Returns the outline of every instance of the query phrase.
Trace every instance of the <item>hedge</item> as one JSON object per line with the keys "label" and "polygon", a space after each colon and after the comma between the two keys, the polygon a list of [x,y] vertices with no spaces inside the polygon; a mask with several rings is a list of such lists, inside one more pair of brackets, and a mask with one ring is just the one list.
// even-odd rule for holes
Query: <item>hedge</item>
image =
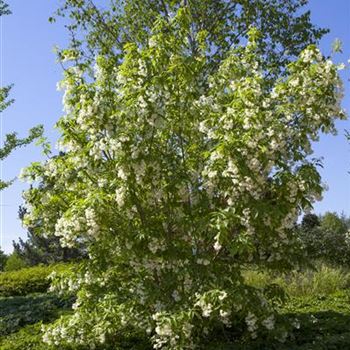
{"label": "hedge", "polygon": [[49,286],[50,282],[47,277],[55,270],[60,272],[66,270],[69,264],[57,264],[46,266],[42,265],[33,267],[26,268],[16,271],[0,272],[0,296],[4,297],[11,296],[22,296],[27,295],[33,293],[39,293],[46,292]]}

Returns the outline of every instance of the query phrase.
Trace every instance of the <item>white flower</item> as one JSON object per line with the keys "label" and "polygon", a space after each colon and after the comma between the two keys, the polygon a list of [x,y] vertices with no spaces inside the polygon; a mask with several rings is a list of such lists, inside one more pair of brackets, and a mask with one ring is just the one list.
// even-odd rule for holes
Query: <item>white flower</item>
{"label": "white flower", "polygon": [[122,168],[121,167],[118,171],[118,177],[125,181],[127,180],[127,176]]}
{"label": "white flower", "polygon": [[299,84],[299,78],[297,77],[292,79],[289,81],[290,86],[295,87],[297,87]]}
{"label": "white flower", "polygon": [[202,133],[206,133],[208,129],[207,128],[205,124],[205,121],[203,121],[199,123],[199,125],[198,130]]}
{"label": "white flower", "polygon": [[229,311],[225,311],[220,309],[220,315],[222,318],[226,318],[230,316],[230,312]]}
{"label": "white flower", "polygon": [[157,44],[156,38],[153,36],[151,37],[150,38],[148,42],[149,46],[150,47],[155,47]]}
{"label": "white flower", "polygon": [[208,172],[208,176],[209,178],[213,178],[217,176],[217,171],[212,170]]}
{"label": "white flower", "polygon": [[169,324],[162,324],[164,325],[157,326],[155,329],[156,333],[161,336],[171,336],[172,334],[172,330]]}
{"label": "white flower", "polygon": [[253,313],[249,312],[245,319],[246,323],[248,327],[248,331],[252,333],[256,331],[258,328],[257,323],[258,319],[257,318]]}
{"label": "white flower", "polygon": [[202,316],[206,318],[210,316],[213,310],[212,311],[212,306],[209,302],[209,304],[203,305],[202,310]]}
{"label": "white flower", "polygon": [[181,300],[181,297],[177,290],[174,290],[172,294],[173,299],[177,302]]}
{"label": "white flower", "polygon": [[199,258],[196,260],[197,264],[198,264],[206,266],[210,264],[210,261],[206,259],[203,259]]}
{"label": "white flower", "polygon": [[125,202],[125,192],[123,188],[118,188],[115,193],[115,199],[117,203],[119,206],[123,206]]}
{"label": "white flower", "polygon": [[102,179],[98,179],[98,186],[101,188],[105,187],[108,183],[107,179],[106,179],[100,178]]}
{"label": "white flower", "polygon": [[219,297],[218,297],[220,301],[225,300],[223,299],[227,298],[227,294],[226,291],[224,291],[220,292],[220,293]]}
{"label": "white flower", "polygon": [[218,241],[215,241],[214,246],[213,246],[215,251],[217,251],[217,252],[221,250],[222,246]]}
{"label": "white flower", "polygon": [[266,319],[262,321],[262,325],[266,327],[269,331],[270,330],[274,329],[275,322],[274,315],[272,315]]}

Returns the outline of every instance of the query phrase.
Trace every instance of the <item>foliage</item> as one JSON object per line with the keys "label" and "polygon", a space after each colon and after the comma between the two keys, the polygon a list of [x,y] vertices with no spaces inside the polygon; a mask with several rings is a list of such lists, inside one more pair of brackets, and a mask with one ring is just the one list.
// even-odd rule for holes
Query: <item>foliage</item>
{"label": "foliage", "polygon": [[300,237],[307,253],[310,259],[317,260],[322,260],[335,265],[343,265],[350,266],[350,230],[349,219],[344,216],[340,216],[335,213],[328,213],[314,219],[313,223],[310,222],[310,216],[304,217],[299,228]]}
{"label": "foliage", "polygon": [[[28,266],[34,266],[40,264],[52,264],[62,262],[66,262],[79,259],[86,258],[86,254],[83,247],[76,248],[62,247],[59,237],[53,236],[40,235],[36,234],[36,227],[32,227],[28,229],[27,236],[28,236],[26,242],[19,238],[19,242],[13,242],[14,252],[23,259]],[[22,220],[26,212],[25,207],[20,207],[19,214],[20,219]],[[37,225],[40,226],[40,220]]]}
{"label": "foliage", "polygon": [[0,87],[0,113],[1,113],[9,106],[13,103],[13,99],[8,100],[10,89],[11,91],[11,86]]}
{"label": "foliage", "polygon": [[[41,329],[43,324],[41,322],[34,325],[29,325],[22,328],[17,332],[4,337],[0,337],[0,349],[3,350],[58,350],[89,350],[83,346],[74,346],[70,345],[55,347],[57,346],[50,346],[43,342],[42,338],[43,336]],[[152,348],[146,340],[141,338],[136,334],[129,331],[126,331],[113,345],[109,346],[96,347],[96,350],[151,350]]]}
{"label": "foliage", "polygon": [[345,291],[326,296],[294,298],[290,300],[282,311],[284,316],[294,321],[295,327],[289,338],[283,343],[259,339],[251,341],[246,344],[242,344],[233,342],[212,342],[205,347],[206,350],[228,350],[232,349],[239,350],[307,350],[332,349],[336,350],[349,348],[350,344],[350,332],[348,332],[348,324],[350,319],[349,294]]}
{"label": "foliage", "polygon": [[[292,273],[282,286],[292,297],[279,310],[278,320],[289,319],[294,328],[284,344],[263,337],[243,343],[234,338],[237,334],[237,328],[218,328],[215,333],[207,335],[205,340],[201,342],[200,349],[207,350],[218,349],[227,350],[231,349],[246,350],[260,349],[273,350],[345,349],[349,347],[349,335],[347,331],[347,326],[350,318],[349,295],[346,285],[339,279],[332,289],[327,288],[328,276],[343,273],[344,278],[349,282],[349,272],[322,266],[319,270],[320,280],[326,279],[320,289],[311,283],[309,293],[305,287],[304,282],[311,271],[302,274]],[[54,350],[88,350],[86,346],[78,347],[67,346],[51,347],[42,342],[41,322],[34,325],[27,325],[37,320],[50,321],[60,313],[65,313],[70,304],[70,299],[59,299],[53,295],[36,295],[36,296],[5,298],[0,299],[0,319],[1,331],[3,335],[9,330],[12,334],[0,336],[0,350],[20,350],[24,349],[41,350],[47,349]],[[145,338],[129,329],[119,334],[115,344],[109,346],[103,345],[95,350],[147,350],[152,348]],[[245,274],[255,286],[261,287],[263,285],[259,276],[263,275],[265,280],[264,285],[268,285],[271,281],[281,279],[281,276],[272,277],[266,272],[258,275],[253,271],[247,271]],[[290,289],[289,284],[300,286],[300,290]]]}
{"label": "foliage", "polygon": [[[11,14],[11,12],[7,3],[4,2],[4,0],[0,0],[0,16],[7,15]],[[0,109],[1,111],[1,107]]]}
{"label": "foliage", "polygon": [[[61,58],[72,60],[61,85],[65,90],[64,102],[66,114],[58,123],[61,134],[60,145],[66,153],[42,163],[35,163],[24,171],[23,177],[46,185],[32,188],[23,195],[30,209],[23,220],[28,227],[36,227],[41,233],[59,236],[63,245],[73,248],[84,243],[90,258],[82,263],[82,267],[67,279],[54,277],[53,289],[78,293],[74,312],[46,329],[45,340],[50,344],[81,344],[91,347],[113,343],[124,328],[134,329],[151,339],[155,349],[194,349],[206,333],[221,327],[241,326],[245,338],[255,338],[262,334],[274,339],[286,339],[286,326],[276,324],[275,303],[283,299],[282,289],[274,285],[261,289],[246,285],[241,272],[247,264],[279,271],[289,270],[300,262],[299,240],[292,228],[300,212],[309,208],[321,196],[322,187],[316,161],[310,160],[311,142],[317,140],[320,132],[335,132],[334,119],[346,117],[340,106],[341,84],[336,65],[324,58],[315,45],[309,46],[287,66],[278,66],[268,48],[270,36],[246,25],[248,41],[229,50],[224,47],[224,36],[220,34],[217,45],[223,57],[209,54],[213,49],[211,31],[199,30],[190,2],[167,1],[173,12],[156,18],[148,30],[135,29],[145,44],[132,40],[117,54],[111,46],[95,55],[94,68],[78,63],[79,52],[66,51]],[[83,25],[97,15],[93,6],[92,13],[81,19]],[[300,45],[289,37],[289,44],[297,52]],[[119,30],[121,21],[111,23],[104,21]],[[303,33],[310,39],[309,26]],[[98,33],[108,36],[108,28]],[[145,19],[152,13],[145,10]]]}
{"label": "foliage", "polygon": [[306,269],[302,271],[292,271],[285,274],[272,274],[267,271],[247,270],[243,273],[246,283],[258,288],[263,288],[270,284],[277,284],[291,297],[313,297],[317,298],[321,295],[329,295],[338,291],[346,290],[350,285],[350,274],[348,270],[337,267],[331,267],[324,264],[317,264],[315,269]]}
{"label": "foliage", "polygon": [[[33,141],[33,140],[41,137],[43,132],[43,126],[38,126],[33,128],[29,130],[29,135],[25,138],[20,139],[15,132],[5,135],[5,140],[2,148],[0,148],[0,161],[2,161],[15,149],[27,145]],[[11,86],[7,86],[5,87],[0,87],[0,114],[5,109],[11,104],[12,104],[13,100],[8,100],[8,96],[11,88]],[[4,181],[0,178],[0,190],[1,190],[7,187],[11,184],[11,181]]]}
{"label": "foliage", "polygon": [[3,271],[8,257],[0,248],[0,272]]}
{"label": "foliage", "polygon": [[67,299],[58,298],[57,296],[48,294],[35,295],[23,296],[0,298],[0,337],[17,331],[26,325],[36,323],[40,321],[47,322],[55,320],[63,311],[71,307],[73,298]]}
{"label": "foliage", "polygon": [[25,262],[19,255],[14,252],[15,253],[10,254],[7,259],[6,262],[4,269],[4,271],[14,271],[19,270],[26,267],[26,263]]}
{"label": "foliage", "polygon": [[296,56],[310,44],[316,43],[328,30],[318,28],[310,22],[310,12],[303,11],[303,6],[308,2],[304,0],[280,0],[268,1],[264,0],[234,1],[219,0],[213,1],[191,0],[127,0],[98,1],[100,7],[96,6],[92,0],[65,0],[62,6],[56,13],[60,16],[68,16],[71,22],[68,26],[72,38],[70,48],[58,52],[61,60],[73,59],[77,65],[88,66],[92,67],[96,57],[100,55],[110,57],[116,65],[122,61],[124,45],[131,42],[135,43],[139,47],[148,46],[149,34],[158,19],[168,21],[173,18],[182,6],[186,6],[190,12],[191,24],[191,30],[188,34],[188,54],[196,56],[202,49],[199,37],[206,41],[206,49],[203,53],[206,57],[207,64],[206,69],[208,73],[217,70],[221,61],[233,47],[246,42],[248,32],[252,25],[265,35],[259,43],[261,55],[264,61],[264,65],[269,76],[277,75],[284,70],[291,58]]}
{"label": "foliage", "polygon": [[319,217],[315,214],[312,214],[311,213],[304,215],[304,216],[301,223],[301,229],[305,232],[307,232],[313,229],[318,226],[320,226],[320,221]]}
{"label": "foliage", "polygon": [[346,217],[339,217],[336,213],[326,212],[320,219],[320,225],[322,229],[322,230],[331,232],[335,234],[344,234],[348,229],[346,221]]}
{"label": "foliage", "polygon": [[348,324],[350,319],[349,296],[349,292],[343,291],[327,296],[297,298],[288,303],[284,310],[290,316],[297,317],[300,323],[299,329],[294,332],[294,336],[291,340],[289,348],[286,343],[285,349],[309,349],[313,350],[322,349],[345,349],[349,347],[350,343],[350,334],[348,331]]}
{"label": "foliage", "polygon": [[53,271],[63,272],[69,270],[69,265],[62,265],[44,266],[39,266],[26,268],[16,271],[6,272],[0,273],[0,296],[21,296],[37,292],[46,292],[49,286],[49,282],[48,277]]}
{"label": "foliage", "polygon": [[0,337],[0,350],[22,350],[24,349],[29,350],[48,350],[51,348],[47,344],[43,343],[42,338],[41,329],[42,323],[36,323],[38,324],[25,326],[18,332],[6,337]]}

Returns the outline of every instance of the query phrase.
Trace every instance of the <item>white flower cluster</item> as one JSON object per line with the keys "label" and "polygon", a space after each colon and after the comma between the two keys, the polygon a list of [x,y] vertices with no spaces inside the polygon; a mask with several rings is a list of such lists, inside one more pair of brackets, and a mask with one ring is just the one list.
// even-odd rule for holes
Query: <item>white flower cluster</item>
{"label": "white flower cluster", "polygon": [[[180,337],[177,333],[179,333],[178,330],[174,330],[171,323],[171,319],[168,318],[166,314],[160,312],[153,315],[152,317],[156,324],[155,330],[156,334],[153,338],[154,342],[153,347],[155,349],[162,349],[165,345],[171,349],[177,349]],[[181,325],[181,332],[182,336],[188,344],[192,343],[191,340],[191,335],[193,326],[189,321],[184,321]]]}
{"label": "white flower cluster", "polygon": [[255,315],[251,312],[249,312],[245,319],[246,325],[247,323],[248,330],[251,334],[251,336],[254,340],[257,336],[257,331],[259,327],[258,324],[258,319],[256,315]]}
{"label": "white flower cluster", "polygon": [[158,253],[156,252],[159,251],[164,251],[166,248],[165,241],[156,238],[152,238],[148,244],[148,247],[150,251],[154,254]]}
{"label": "white flower cluster", "polygon": [[88,208],[85,210],[85,214],[87,229],[88,234],[94,237],[99,233],[99,226],[97,222],[97,216],[93,208]]}
{"label": "white flower cluster", "polygon": [[72,247],[74,246],[79,236],[86,227],[86,218],[82,217],[78,215],[73,215],[70,217],[66,217],[62,216],[62,217],[58,219],[55,225],[55,235],[59,237],[63,246]]}

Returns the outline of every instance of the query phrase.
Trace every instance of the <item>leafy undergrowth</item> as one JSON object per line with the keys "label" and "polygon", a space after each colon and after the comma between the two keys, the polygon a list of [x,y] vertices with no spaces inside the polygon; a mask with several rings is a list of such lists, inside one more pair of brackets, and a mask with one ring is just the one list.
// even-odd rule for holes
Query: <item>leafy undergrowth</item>
{"label": "leafy undergrowth", "polygon": [[15,332],[27,325],[34,324],[40,321],[46,322],[50,322],[54,320],[66,310],[70,309],[72,302],[72,298],[67,298],[63,299],[51,294],[36,294],[38,295],[19,296],[3,298],[0,298],[0,336],[4,336]]}
{"label": "leafy undergrowth", "polygon": [[[281,310],[281,317],[287,317],[293,321],[296,317],[300,323],[300,327],[295,329],[285,343],[274,342],[267,342],[264,340],[247,342],[246,344],[240,344],[233,341],[223,341],[221,334],[217,334],[217,340],[213,339],[202,344],[202,350],[323,350],[350,349],[350,331],[349,327],[350,321],[350,293],[343,291],[332,295],[315,297],[297,297],[291,298],[287,304]],[[20,350],[24,349],[37,350],[51,349],[48,346],[42,343],[40,330],[41,326],[41,321],[33,325],[26,326],[16,333],[11,334],[6,337],[0,338],[0,350]],[[151,350],[152,348],[148,342],[131,333],[129,334],[124,334],[117,343],[109,347],[104,346],[99,350]],[[60,347],[61,350],[87,350],[82,348],[64,348]],[[225,337],[230,338],[228,329]]]}
{"label": "leafy undergrowth", "polygon": [[233,342],[226,342],[219,341],[210,342],[202,349],[211,350],[310,350],[333,350],[350,349],[350,293],[345,291],[340,291],[334,294],[326,296],[310,297],[293,297],[288,302],[280,311],[281,317],[286,317],[292,321],[297,319],[299,324],[284,343],[276,342],[267,342],[262,339],[241,344]]}
{"label": "leafy undergrowth", "polygon": [[[39,322],[33,325],[28,325],[22,328],[17,332],[4,337],[0,337],[0,350],[89,350],[85,347],[73,346],[66,346],[52,347],[42,342],[42,335],[41,330],[42,322]],[[144,339],[131,332],[123,334],[117,341],[110,345],[104,345],[95,349],[96,350],[153,350],[153,349],[148,339]]]}
{"label": "leafy undergrowth", "polygon": [[41,329],[41,323],[38,323],[34,325],[29,325],[22,328],[21,330],[6,337],[0,337],[0,350],[18,350],[22,349],[29,350],[47,350],[51,348],[42,342]]}
{"label": "leafy undergrowth", "polygon": [[[286,318],[301,326],[296,327],[284,343],[267,341],[265,338],[258,341],[248,340],[245,344],[234,342],[236,330],[219,331],[203,341],[201,350],[333,350],[350,349],[350,306],[349,275],[346,271],[321,267],[318,272],[295,273],[288,276],[271,278],[266,274],[249,272],[247,278],[251,284],[257,287],[262,287],[270,282],[279,283],[291,296],[279,312],[281,320]],[[34,294],[34,295],[0,298],[0,350],[54,350],[42,342],[41,323],[50,323],[60,315],[69,311],[73,299],[62,299],[50,294]],[[150,342],[131,332],[123,332],[111,346],[105,345],[95,350],[152,350]],[[60,346],[58,350],[88,350],[85,348]]]}
{"label": "leafy undergrowth", "polygon": [[[85,347],[80,347],[66,346],[52,347],[42,342],[42,336],[41,329],[42,323],[40,322],[36,324],[23,327],[21,330],[6,337],[0,338],[0,350],[89,350]],[[143,339],[134,334],[130,333],[131,334],[124,334],[120,340],[112,345],[108,346],[104,346],[94,349],[97,350],[153,350],[153,349],[147,339]]]}

